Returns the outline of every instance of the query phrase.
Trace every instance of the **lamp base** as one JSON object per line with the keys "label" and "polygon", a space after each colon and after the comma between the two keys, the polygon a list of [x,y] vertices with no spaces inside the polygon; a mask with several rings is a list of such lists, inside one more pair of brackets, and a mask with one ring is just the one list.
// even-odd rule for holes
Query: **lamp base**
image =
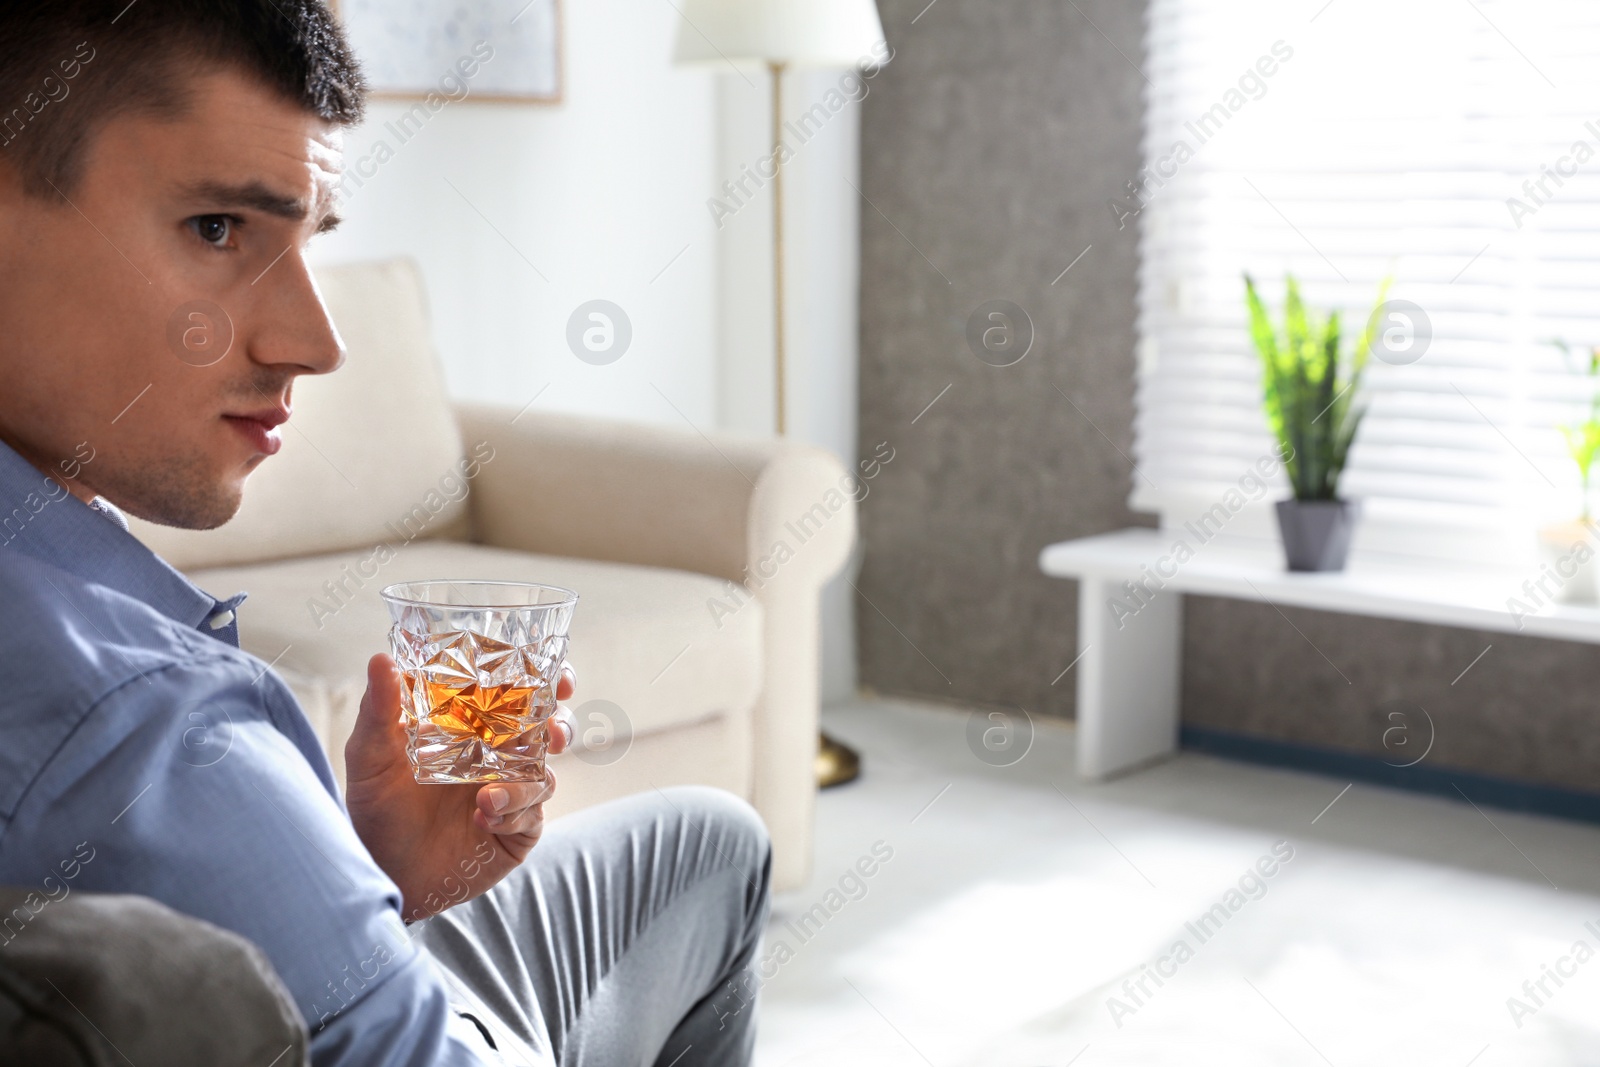
{"label": "lamp base", "polygon": [[860,772],[860,755],[842,743],[819,731],[819,746],[815,761],[815,776],[820,790],[847,783],[857,778]]}

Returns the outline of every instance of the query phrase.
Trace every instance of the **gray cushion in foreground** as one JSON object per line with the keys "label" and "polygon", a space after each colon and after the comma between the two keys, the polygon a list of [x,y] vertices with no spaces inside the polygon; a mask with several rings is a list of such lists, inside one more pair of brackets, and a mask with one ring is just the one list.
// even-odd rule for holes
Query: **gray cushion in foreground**
{"label": "gray cushion in foreground", "polygon": [[205,1064],[209,1067],[305,1067],[308,1036],[298,1011],[265,955],[251,942],[219,927],[178,913],[146,897],[75,892],[52,902],[38,889],[0,887],[0,1067],[96,1067],[118,1065]]}

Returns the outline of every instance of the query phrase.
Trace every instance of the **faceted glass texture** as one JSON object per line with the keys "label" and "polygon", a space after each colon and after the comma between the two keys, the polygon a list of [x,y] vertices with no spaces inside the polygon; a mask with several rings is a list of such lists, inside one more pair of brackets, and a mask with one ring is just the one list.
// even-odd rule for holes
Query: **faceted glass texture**
{"label": "faceted glass texture", "polygon": [[531,583],[435,580],[391,585],[381,592],[394,621],[390,631],[391,650],[402,675],[402,717],[407,729],[409,755],[418,783],[544,781],[549,719],[556,709],[556,687],[565,658],[577,594],[565,588]]}

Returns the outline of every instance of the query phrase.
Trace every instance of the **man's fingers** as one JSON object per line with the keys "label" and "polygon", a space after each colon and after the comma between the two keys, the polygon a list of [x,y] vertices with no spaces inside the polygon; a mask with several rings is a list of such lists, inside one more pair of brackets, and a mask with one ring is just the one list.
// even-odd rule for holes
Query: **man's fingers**
{"label": "man's fingers", "polygon": [[480,809],[475,811],[473,817],[479,828],[491,834],[507,838],[528,838],[520,851],[516,846],[510,849],[519,862],[525,852],[542,834],[544,822],[543,805],[535,805],[512,817],[503,817],[499,820],[485,816]]}
{"label": "man's fingers", "polygon": [[393,762],[405,759],[405,734],[399,723],[401,693],[399,672],[392,658],[386,654],[376,654],[369,659],[366,691],[360,703],[357,719],[345,747],[347,780],[355,781],[383,771]]}
{"label": "man's fingers", "polygon": [[543,826],[543,804],[536,804],[517,812],[496,817],[485,815],[481,809],[475,812],[475,817],[482,829],[497,835],[509,835],[533,833]]}
{"label": "man's fingers", "polygon": [[367,675],[368,683],[361,704],[360,713],[386,715],[398,710],[400,698],[400,682],[399,671],[392,657],[380,652],[369,658]]}
{"label": "man's fingers", "polygon": [[547,769],[545,782],[497,782],[484,785],[477,794],[477,802],[480,809],[488,816],[502,816],[511,814],[549,799],[554,790],[554,774]]}
{"label": "man's fingers", "polygon": [[571,746],[575,737],[574,721],[571,711],[564,707],[559,707],[547,720],[518,735],[509,742],[498,747],[503,752],[526,754],[542,744],[546,745],[550,754],[557,754]]}
{"label": "man's fingers", "polygon": [[536,823],[543,821],[538,807],[553,795],[556,785],[554,773],[547,769],[545,782],[503,782],[486,785],[479,790],[476,797],[478,811],[485,828],[495,833],[525,833]]}
{"label": "man's fingers", "polygon": [[547,731],[549,750],[552,754],[558,754],[570,747],[575,739],[575,724],[571,710],[562,705],[550,718]]}

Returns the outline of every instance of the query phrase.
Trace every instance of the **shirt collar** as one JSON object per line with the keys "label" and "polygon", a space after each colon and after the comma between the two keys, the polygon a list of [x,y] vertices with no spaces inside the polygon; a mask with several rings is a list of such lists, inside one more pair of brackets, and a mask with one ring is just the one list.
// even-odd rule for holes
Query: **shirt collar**
{"label": "shirt collar", "polygon": [[202,591],[133,536],[121,511],[100,497],[90,506],[67,492],[61,484],[49,478],[6,444],[0,441],[0,550],[16,551],[139,600],[182,625],[198,629],[237,647],[236,610],[245,593],[221,601]]}

